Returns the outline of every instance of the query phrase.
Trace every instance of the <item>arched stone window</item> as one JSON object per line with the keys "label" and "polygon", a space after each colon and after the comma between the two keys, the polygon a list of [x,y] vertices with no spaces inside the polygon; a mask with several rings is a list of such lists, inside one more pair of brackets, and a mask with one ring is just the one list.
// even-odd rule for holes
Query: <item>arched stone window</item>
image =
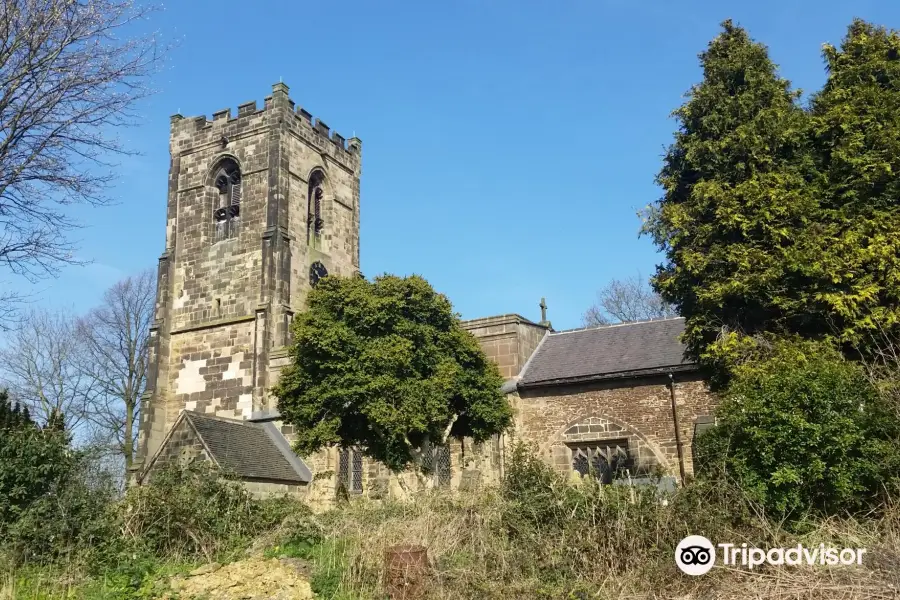
{"label": "arched stone window", "polygon": [[307,242],[314,249],[321,250],[321,243],[322,233],[324,226],[323,211],[324,195],[324,182],[325,178],[323,170],[317,169],[311,173],[309,180],[308,195]]}
{"label": "arched stone window", "polygon": [[668,472],[667,461],[657,447],[638,432],[601,416],[586,415],[570,423],[555,436],[549,448],[552,460],[557,469],[564,472],[576,472],[583,476],[591,475],[606,484],[621,476],[644,476],[659,468]]}
{"label": "arched stone window", "polygon": [[628,439],[587,442],[577,442],[570,444],[570,450],[572,454],[572,469],[582,476],[591,476],[606,484],[610,484],[614,479],[631,470],[632,462],[628,454]]}
{"label": "arched stone window", "polygon": [[216,241],[236,237],[240,230],[240,208],[242,197],[242,178],[239,166],[233,159],[227,158],[221,161],[215,171],[214,182],[218,195],[213,214]]}

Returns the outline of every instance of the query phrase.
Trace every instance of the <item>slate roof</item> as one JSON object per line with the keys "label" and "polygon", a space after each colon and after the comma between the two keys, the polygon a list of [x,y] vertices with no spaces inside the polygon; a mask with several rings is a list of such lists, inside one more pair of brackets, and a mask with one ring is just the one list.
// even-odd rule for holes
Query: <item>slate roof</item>
{"label": "slate roof", "polygon": [[294,454],[287,441],[273,423],[256,423],[219,417],[191,411],[184,411],[183,416],[192,425],[213,458],[221,467],[232,471],[241,478],[265,479],[291,483],[308,483],[311,479],[311,473],[301,459]]}
{"label": "slate roof", "polygon": [[519,387],[641,376],[649,374],[696,369],[696,365],[684,359],[684,346],[679,339],[684,329],[684,318],[659,319],[559,332],[550,332],[546,334],[523,369],[519,382]]}

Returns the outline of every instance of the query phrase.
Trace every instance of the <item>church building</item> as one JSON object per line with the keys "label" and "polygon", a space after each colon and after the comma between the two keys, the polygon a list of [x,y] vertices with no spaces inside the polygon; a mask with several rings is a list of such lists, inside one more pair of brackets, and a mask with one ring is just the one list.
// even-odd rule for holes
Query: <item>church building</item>
{"label": "church building", "polygon": [[[212,118],[172,116],[165,249],[159,259],[156,313],[152,328],[148,386],[142,399],[137,460],[131,476],[137,485],[152,478],[154,470],[169,462],[207,461],[236,473],[250,490],[260,495],[290,493],[304,498],[313,506],[327,506],[340,494],[382,497],[399,493],[396,476],[352,448],[333,448],[302,458],[291,451],[292,427],[281,422],[270,389],[287,363],[291,318],[304,307],[307,292],[325,275],[352,276],[359,274],[362,141],[343,137],[289,99],[287,85],[278,82],[260,109],[255,101],[213,113]],[[455,489],[475,486],[501,478],[509,448],[515,440],[528,442],[560,472],[590,474],[612,481],[613,472],[639,478],[655,472],[680,481],[693,472],[692,449],[695,433],[712,423],[715,401],[694,365],[684,360],[680,335],[685,324],[678,318],[556,332],[550,325],[542,299],[539,323],[515,314],[469,320],[462,325],[476,337],[506,380],[502,390],[515,410],[515,428],[479,446],[462,439],[430,450],[436,485]]]}

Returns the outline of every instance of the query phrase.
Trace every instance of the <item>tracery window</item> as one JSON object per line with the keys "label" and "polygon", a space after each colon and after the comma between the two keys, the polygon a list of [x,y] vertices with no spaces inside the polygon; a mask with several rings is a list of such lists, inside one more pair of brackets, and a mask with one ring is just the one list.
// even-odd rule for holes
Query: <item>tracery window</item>
{"label": "tracery window", "polygon": [[630,468],[627,439],[619,439],[580,443],[569,445],[572,453],[572,468],[582,476],[589,475],[597,479],[602,483],[607,484]]}
{"label": "tracery window", "polygon": [[224,159],[215,173],[214,184],[218,192],[218,196],[213,215],[216,241],[236,237],[240,230],[240,209],[242,197],[242,179],[240,170],[236,162],[231,159]]}

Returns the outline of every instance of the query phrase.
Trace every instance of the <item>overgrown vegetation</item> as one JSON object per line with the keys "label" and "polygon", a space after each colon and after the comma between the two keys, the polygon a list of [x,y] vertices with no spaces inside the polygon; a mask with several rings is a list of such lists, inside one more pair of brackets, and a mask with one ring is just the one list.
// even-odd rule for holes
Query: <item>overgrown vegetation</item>
{"label": "overgrown vegetation", "polygon": [[[324,597],[376,599],[384,579],[384,550],[398,543],[418,543],[427,547],[433,567],[429,598],[478,599],[532,598],[537,599],[680,597],[744,598],[780,594],[794,598],[854,598],[889,597],[892,585],[900,583],[896,569],[900,557],[900,515],[891,507],[878,520],[833,519],[787,530],[736,487],[720,482],[697,482],[669,496],[652,489],[600,485],[588,479],[576,485],[549,467],[526,447],[516,448],[501,487],[474,494],[423,493],[413,502],[358,502],[320,516],[322,543],[300,544],[300,550],[280,550],[309,559],[314,568],[329,573],[329,586],[318,588]],[[719,569],[702,578],[685,577],[672,562],[675,545],[689,532],[720,541],[746,542],[763,547],[828,544],[869,547],[879,557],[863,568],[834,571],[812,568],[771,569],[756,573]]]}
{"label": "overgrown vegetation", "polygon": [[83,468],[84,463],[75,461],[51,492],[35,497],[6,524],[5,533],[0,539],[0,570],[18,574],[8,582],[0,580],[0,586],[14,587],[27,597],[32,589],[39,591],[42,585],[58,589],[63,597],[76,581],[78,597],[119,598],[151,598],[166,590],[168,577],[188,570],[195,564],[236,559],[257,537],[274,530],[283,522],[292,523],[310,511],[301,504],[291,499],[256,500],[227,473],[211,469],[203,463],[168,467],[156,471],[150,484],[131,489],[121,497]]}
{"label": "overgrown vegetation", "polygon": [[[342,600],[382,600],[385,549],[404,542],[427,546],[431,567],[429,598],[449,599],[679,597],[747,598],[779,593],[796,598],[844,597],[855,598],[888,597],[900,579],[900,511],[888,501],[877,518],[808,520],[786,528],[739,488],[724,481],[696,482],[670,495],[654,489],[601,485],[590,479],[575,483],[555,471],[523,445],[513,449],[502,485],[475,493],[422,492],[413,502],[359,500],[317,516],[292,500],[255,501],[228,479],[200,467],[176,468],[161,473],[142,490],[130,492],[95,519],[115,523],[104,542],[87,541],[64,556],[19,562],[6,580],[0,578],[0,598],[154,598],[166,594],[171,578],[210,561],[239,561],[247,552],[285,561],[305,574],[318,598]],[[702,578],[683,577],[672,562],[675,545],[687,534],[702,534],[713,540],[773,547],[825,544],[868,548],[872,559],[859,566],[832,570],[800,567],[771,568],[758,572],[718,569]]]}
{"label": "overgrown vegetation", "polygon": [[120,503],[118,527],[125,543],[154,556],[201,558],[210,561],[244,546],[257,535],[274,527],[292,510],[296,510],[295,504],[288,501],[262,503],[254,499],[239,482],[201,462],[181,467],[170,467],[154,472],[151,484],[131,489]]}
{"label": "overgrown vegetation", "polygon": [[761,343],[750,358],[734,368],[734,377],[717,412],[720,425],[699,438],[695,451],[702,459],[702,473],[706,478],[733,477],[747,494],[775,516],[795,517],[802,513],[837,514],[870,510],[883,504],[886,496],[896,491],[900,467],[900,419],[860,365],[847,360],[836,350],[827,344],[797,340],[777,340],[772,343]]}

